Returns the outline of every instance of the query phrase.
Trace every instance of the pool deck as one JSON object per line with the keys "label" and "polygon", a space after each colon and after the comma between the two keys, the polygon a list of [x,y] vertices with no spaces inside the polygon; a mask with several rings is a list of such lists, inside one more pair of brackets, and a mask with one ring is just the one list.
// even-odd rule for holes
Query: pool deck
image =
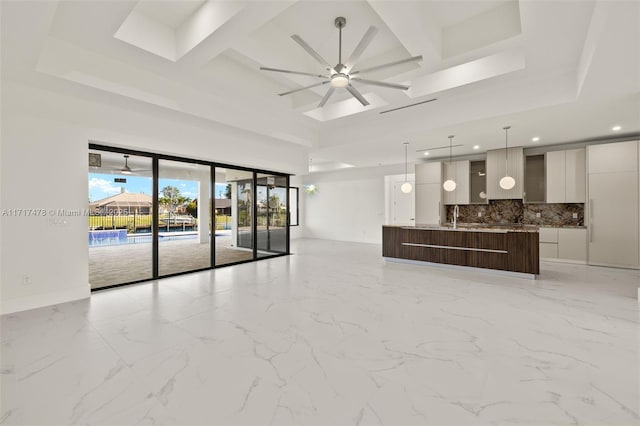
{"label": "pool deck", "polygon": [[[89,247],[89,280],[92,289],[112,285],[141,280],[151,279],[152,269],[152,261],[151,242],[140,244],[127,244],[108,246]],[[210,244],[201,244],[198,239],[185,239],[183,240],[160,241],[159,248],[159,275],[171,274],[210,267]],[[232,236],[216,236],[216,264],[220,265],[252,259],[252,251],[231,247]]]}

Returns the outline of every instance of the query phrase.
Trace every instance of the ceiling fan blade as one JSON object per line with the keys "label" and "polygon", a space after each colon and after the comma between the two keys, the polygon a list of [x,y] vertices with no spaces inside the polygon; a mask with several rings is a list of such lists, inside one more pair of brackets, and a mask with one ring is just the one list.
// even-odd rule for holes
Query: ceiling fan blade
{"label": "ceiling fan blade", "polygon": [[278,94],[280,96],[284,96],[290,94],[307,89],[315,87],[329,83],[330,80],[326,80],[328,81],[325,81],[307,86],[296,89],[282,93]]}
{"label": "ceiling fan blade", "polygon": [[369,103],[362,95],[361,93],[350,84],[349,85],[345,87],[362,105],[366,107]]}
{"label": "ceiling fan blade", "polygon": [[405,63],[417,61],[421,61],[422,57],[421,55],[401,60],[388,63],[376,66],[355,71],[350,73],[350,77],[360,73],[364,72],[368,72],[398,65]]}
{"label": "ceiling fan blade", "polygon": [[357,77],[352,77],[351,80],[357,81],[366,84],[384,87],[404,90],[408,90],[409,86],[398,84],[364,79]]}
{"label": "ceiling fan blade", "polygon": [[335,89],[333,86],[331,86],[320,102],[318,106],[319,108],[324,106],[328,100],[329,98],[333,93]]}
{"label": "ceiling fan blade", "polygon": [[295,41],[302,47],[321,64],[329,70],[333,68],[327,61],[323,58],[309,45],[298,35],[295,34],[290,37]]}
{"label": "ceiling fan blade", "polygon": [[370,26],[369,28],[354,50],[349,58],[346,62],[346,69],[349,70],[356,64],[359,59],[361,55],[371,42],[379,30],[374,26]]}
{"label": "ceiling fan blade", "polygon": [[323,75],[304,72],[280,69],[265,67],[260,67],[260,70],[285,73],[301,75],[324,78],[329,78],[329,76],[327,75]]}

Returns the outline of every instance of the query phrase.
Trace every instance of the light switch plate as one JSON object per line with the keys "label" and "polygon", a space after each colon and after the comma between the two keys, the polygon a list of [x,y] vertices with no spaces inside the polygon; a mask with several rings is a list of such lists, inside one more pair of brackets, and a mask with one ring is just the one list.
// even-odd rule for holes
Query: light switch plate
{"label": "light switch plate", "polygon": [[536,213],[536,218],[540,218],[541,217],[541,213],[539,212]]}
{"label": "light switch plate", "polygon": [[577,219],[578,217],[578,213],[573,213],[572,217],[574,218],[572,219]]}

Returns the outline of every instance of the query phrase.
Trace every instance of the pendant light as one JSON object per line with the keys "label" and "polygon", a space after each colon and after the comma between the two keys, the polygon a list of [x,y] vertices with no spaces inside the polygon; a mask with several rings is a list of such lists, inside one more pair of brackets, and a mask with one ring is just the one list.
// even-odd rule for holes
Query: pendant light
{"label": "pendant light", "polygon": [[[443,183],[443,187],[445,191],[450,192],[455,190],[457,185],[455,181],[449,175],[449,178]],[[451,135],[449,137],[448,135],[450,147],[449,169],[449,174],[451,173],[452,165],[452,140],[455,136]]]}
{"label": "pendant light", "polygon": [[516,182],[514,178],[508,174],[508,131],[510,128],[510,126],[506,126],[503,128],[505,131],[505,176],[500,179],[499,184],[502,189],[509,190],[514,187]]}
{"label": "pendant light", "polygon": [[407,156],[408,144],[410,144],[406,142],[404,143],[405,147],[405,181],[401,186],[401,191],[404,193],[410,193],[412,190],[412,186],[410,182],[408,181],[407,176]]}

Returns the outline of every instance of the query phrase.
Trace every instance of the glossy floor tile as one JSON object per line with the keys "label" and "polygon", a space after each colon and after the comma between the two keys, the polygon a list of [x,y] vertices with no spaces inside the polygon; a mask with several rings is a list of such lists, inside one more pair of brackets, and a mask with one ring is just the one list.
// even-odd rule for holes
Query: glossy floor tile
{"label": "glossy floor tile", "polygon": [[380,246],[315,240],[293,241],[293,255],[95,293],[89,299],[2,317],[1,423],[8,425],[66,425],[71,424],[144,425],[624,425],[640,425],[639,306],[636,297],[640,271],[542,262],[538,281],[489,274],[383,262]]}

